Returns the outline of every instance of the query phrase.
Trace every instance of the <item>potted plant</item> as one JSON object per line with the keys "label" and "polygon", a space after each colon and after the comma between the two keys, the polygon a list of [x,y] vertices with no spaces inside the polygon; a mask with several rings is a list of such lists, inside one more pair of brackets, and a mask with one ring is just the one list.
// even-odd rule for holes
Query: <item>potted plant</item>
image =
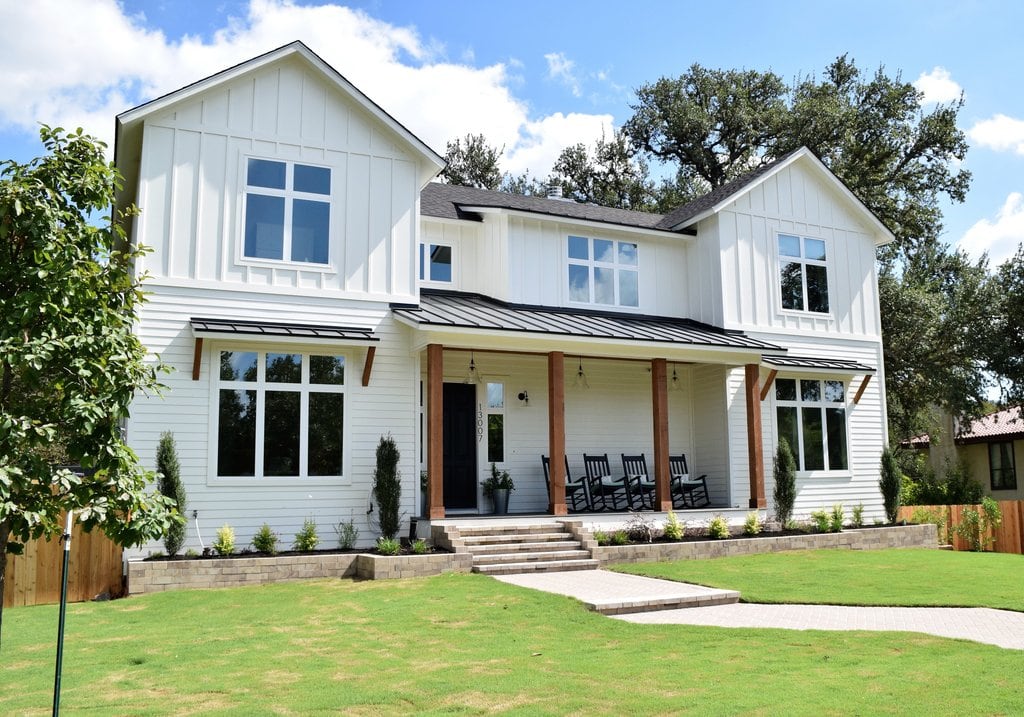
{"label": "potted plant", "polygon": [[492,462],[491,469],[491,475],[482,482],[484,495],[491,499],[494,507],[494,514],[501,515],[507,514],[508,508],[509,495],[515,488],[514,483],[508,471],[497,469],[496,464]]}

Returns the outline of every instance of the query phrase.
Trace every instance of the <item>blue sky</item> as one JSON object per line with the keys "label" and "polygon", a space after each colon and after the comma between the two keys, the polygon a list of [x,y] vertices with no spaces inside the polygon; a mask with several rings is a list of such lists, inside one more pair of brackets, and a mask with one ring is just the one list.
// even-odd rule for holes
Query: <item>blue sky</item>
{"label": "blue sky", "polygon": [[946,207],[946,239],[975,255],[987,250],[995,262],[1010,256],[1024,237],[1024,45],[1018,36],[1024,24],[1024,2],[861,1],[855,5],[828,1],[696,3],[690,2],[490,2],[462,0],[379,0],[346,4],[273,0],[32,0],[0,0],[0,157],[25,160],[39,153],[36,122],[78,126],[111,141],[115,113],[295,39],[305,42],[399,120],[442,154],[447,140],[471,131],[485,133],[494,145],[505,146],[504,168],[544,176],[562,147],[579,141],[588,142],[629,117],[634,88],[663,76],[677,76],[695,62],[711,67],[773,70],[787,80],[802,74],[820,74],[836,56],[847,52],[866,71],[884,65],[887,72],[917,83],[928,98],[947,99],[965,93],[960,123],[972,146],[965,164],[975,176],[966,204]]}

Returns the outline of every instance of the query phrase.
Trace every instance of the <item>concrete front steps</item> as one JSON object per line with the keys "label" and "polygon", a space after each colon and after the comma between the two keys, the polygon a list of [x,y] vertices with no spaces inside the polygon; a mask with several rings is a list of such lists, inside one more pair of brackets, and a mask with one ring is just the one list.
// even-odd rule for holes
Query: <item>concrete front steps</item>
{"label": "concrete front steps", "polygon": [[490,575],[587,570],[597,569],[599,564],[591,555],[593,538],[575,533],[575,524],[546,523],[542,524],[495,524],[483,526],[465,526],[457,529],[457,534],[448,536],[457,552],[467,551],[472,557],[472,571]]}

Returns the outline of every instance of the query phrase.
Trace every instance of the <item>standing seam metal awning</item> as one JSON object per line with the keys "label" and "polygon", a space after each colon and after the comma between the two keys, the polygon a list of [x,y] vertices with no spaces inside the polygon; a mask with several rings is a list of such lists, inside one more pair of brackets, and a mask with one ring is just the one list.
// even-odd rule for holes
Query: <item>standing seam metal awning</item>
{"label": "standing seam metal awning", "polygon": [[807,357],[787,355],[783,356],[773,355],[762,355],[762,362],[775,368],[811,369],[837,372],[858,373],[875,373],[876,369],[854,361],[828,358]]}
{"label": "standing seam metal awning", "polygon": [[365,328],[269,322],[247,320],[200,318],[192,317],[190,321],[194,336],[205,336],[246,335],[274,338],[299,338],[353,341],[379,342],[379,338],[373,335],[372,329]]}
{"label": "standing seam metal awning", "polygon": [[394,304],[390,307],[397,317],[419,325],[561,335],[566,336],[682,344],[706,347],[762,351],[786,351],[782,347],[750,337],[738,331],[728,331],[687,319],[510,304],[477,294],[428,290],[422,290],[419,305]]}

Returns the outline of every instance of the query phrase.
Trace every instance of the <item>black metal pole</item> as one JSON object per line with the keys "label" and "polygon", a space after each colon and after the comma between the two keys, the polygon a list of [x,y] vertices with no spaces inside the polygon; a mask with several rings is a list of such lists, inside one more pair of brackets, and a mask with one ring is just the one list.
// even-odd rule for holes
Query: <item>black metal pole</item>
{"label": "black metal pole", "polygon": [[55,673],[52,715],[56,717],[59,715],[60,690],[61,680],[63,643],[65,623],[69,558],[73,520],[73,511],[69,510],[67,514],[66,529],[62,538],[64,545],[61,594],[60,598],[59,619]]}

